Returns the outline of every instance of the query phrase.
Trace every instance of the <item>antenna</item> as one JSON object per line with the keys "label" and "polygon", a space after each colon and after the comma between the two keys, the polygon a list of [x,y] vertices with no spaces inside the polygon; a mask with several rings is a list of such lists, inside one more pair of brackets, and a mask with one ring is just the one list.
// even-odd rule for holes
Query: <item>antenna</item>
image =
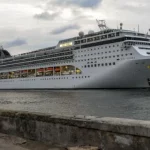
{"label": "antenna", "polygon": [[146,39],[148,37],[150,30],[149,28],[147,32],[145,35]]}
{"label": "antenna", "polygon": [[105,20],[97,20],[96,18],[96,20],[101,31],[109,29],[108,28],[106,25],[106,24]]}
{"label": "antenna", "polygon": [[140,32],[140,28],[138,24],[138,34]]}
{"label": "antenna", "polygon": [[1,44],[0,49],[1,50],[3,50],[3,46]]}

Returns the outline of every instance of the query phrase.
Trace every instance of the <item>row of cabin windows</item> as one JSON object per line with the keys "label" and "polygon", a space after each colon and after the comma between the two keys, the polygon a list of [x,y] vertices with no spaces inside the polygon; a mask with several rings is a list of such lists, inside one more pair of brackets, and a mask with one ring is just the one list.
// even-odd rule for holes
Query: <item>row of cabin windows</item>
{"label": "row of cabin windows", "polygon": [[108,63],[96,64],[87,65],[83,66],[86,68],[97,67],[109,66],[116,65],[116,63],[114,62],[112,63]]}
{"label": "row of cabin windows", "polygon": [[68,77],[64,77],[60,78],[61,77],[57,78],[59,77],[55,78],[44,78],[39,80],[55,80],[66,79],[70,79]]}
{"label": "row of cabin windows", "polygon": [[[79,57],[83,57],[96,55],[105,54],[103,53],[107,54],[108,52],[102,52],[100,53],[95,53],[84,55],[80,55],[76,56],[76,58]],[[112,52],[110,51],[109,51],[110,54]],[[119,50],[116,51],[119,52]]]}
{"label": "row of cabin windows", "polygon": [[86,78],[90,78],[90,76],[79,76],[77,77],[72,77],[72,79],[81,79]]}
{"label": "row of cabin windows", "polygon": [[[101,47],[88,49],[84,50],[78,50],[78,52],[84,52],[91,51],[99,49],[107,48],[111,48],[112,47],[110,46],[106,46],[105,47]],[[115,47],[115,45],[112,46],[113,47]],[[119,45],[116,46],[119,47]],[[75,51],[75,53],[76,53],[76,52]]]}
{"label": "row of cabin windows", "polygon": [[126,46],[139,45],[150,45],[150,43],[137,42],[126,42],[125,45]]}
{"label": "row of cabin windows", "polygon": [[[83,57],[96,55],[100,55],[100,53],[93,53],[94,54],[81,55],[76,56],[76,58],[79,57]],[[134,55],[131,53],[129,54],[121,54],[121,56],[123,56]],[[101,53],[102,55],[103,53],[104,52]],[[107,54],[107,52],[104,53]],[[118,57],[120,56],[118,55],[117,55]],[[111,53],[110,51],[109,53]],[[105,57],[107,57],[106,55]],[[110,57],[110,56],[109,55],[109,57]]]}
{"label": "row of cabin windows", "polygon": [[[113,51],[108,51],[96,53],[99,54],[101,53],[102,54],[106,53],[119,52],[120,50],[111,50]],[[88,51],[93,51],[93,49],[90,49],[86,50],[83,51],[82,49],[80,52],[80,50],[77,52],[73,52],[76,54]],[[122,51],[127,50],[129,49],[121,49],[121,52]]]}
{"label": "row of cabin windows", "polygon": [[[63,77],[61,78],[49,78],[39,79],[42,80],[55,80],[56,79],[56,80],[60,79],[58,80],[63,79],[70,79],[67,77]],[[72,77],[72,79],[78,79],[83,78],[81,79],[86,78],[90,78],[90,76],[75,76],[77,77]]]}
{"label": "row of cabin windows", "polygon": [[81,62],[93,60],[103,59],[112,58],[120,57],[123,56],[121,57],[126,56],[132,56],[134,54],[131,53],[126,54],[116,55],[110,56],[100,57],[88,59],[77,60],[74,62]]}
{"label": "row of cabin windows", "polygon": [[[135,59],[135,57],[129,57],[127,58],[126,59]],[[118,61],[122,60],[126,58],[120,58],[122,59],[115,59]]]}
{"label": "row of cabin windows", "polygon": [[139,47],[139,49],[148,50],[150,50],[150,48],[143,47]]}
{"label": "row of cabin windows", "polygon": [[104,35],[95,37],[93,38],[89,38],[76,41],[75,42],[75,46],[77,44],[89,42],[101,40],[114,37],[117,36],[119,36],[119,33],[112,33],[110,34]]}
{"label": "row of cabin windows", "polygon": [[[135,37],[125,37],[125,40],[133,40],[144,41],[149,41],[149,39],[148,38],[144,38],[138,37],[139,38]],[[141,43],[142,42],[138,42],[136,43]],[[135,43],[134,41],[133,42]],[[150,43],[149,42],[149,44],[150,44]]]}
{"label": "row of cabin windows", "polygon": [[[70,79],[67,77],[58,77],[60,78],[56,77],[58,78],[43,78],[39,80],[57,80],[66,79]],[[77,77],[72,77],[72,79],[78,79],[83,78],[81,79],[86,78],[90,78],[90,76],[75,76]],[[20,79],[22,80],[18,80],[21,81],[36,81],[36,79]],[[14,80],[0,80],[0,82],[14,82]]]}
{"label": "row of cabin windows", "polygon": [[[57,80],[60,79],[58,80],[63,79],[70,79],[67,77],[64,77],[60,78],[44,78],[39,80]],[[18,80],[21,81],[36,81],[36,79],[21,79],[23,80]],[[0,82],[14,82],[14,80],[0,80]],[[87,76],[83,77],[81,77],[81,78],[87,78]],[[73,78],[80,78],[80,77],[72,77]],[[89,75],[88,78],[90,77]]]}

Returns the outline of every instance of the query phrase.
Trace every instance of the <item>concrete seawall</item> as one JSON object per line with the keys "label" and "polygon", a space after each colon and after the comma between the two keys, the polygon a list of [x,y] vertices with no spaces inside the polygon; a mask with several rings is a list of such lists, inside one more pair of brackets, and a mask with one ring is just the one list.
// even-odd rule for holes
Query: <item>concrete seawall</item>
{"label": "concrete seawall", "polygon": [[26,139],[38,141],[61,146],[94,146],[99,147],[100,150],[150,150],[150,121],[141,121],[124,119],[110,118],[104,118],[77,116],[59,116],[43,114],[35,113],[22,112],[8,111],[4,111],[0,110],[0,133],[2,133],[21,137]]}

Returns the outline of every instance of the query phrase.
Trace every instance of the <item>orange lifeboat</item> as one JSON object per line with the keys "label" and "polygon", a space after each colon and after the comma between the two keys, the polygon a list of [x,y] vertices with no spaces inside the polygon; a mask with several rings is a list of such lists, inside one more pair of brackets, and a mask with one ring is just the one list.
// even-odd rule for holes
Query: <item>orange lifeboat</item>
{"label": "orange lifeboat", "polygon": [[44,68],[39,68],[41,69],[37,69],[37,72],[44,72]]}
{"label": "orange lifeboat", "polygon": [[48,67],[50,68],[46,68],[46,71],[53,71],[53,67]]}
{"label": "orange lifeboat", "polygon": [[27,71],[29,70],[23,70],[20,72],[25,73],[29,72]]}
{"label": "orange lifeboat", "polygon": [[54,72],[60,72],[60,67],[56,67],[54,70],[56,71]]}

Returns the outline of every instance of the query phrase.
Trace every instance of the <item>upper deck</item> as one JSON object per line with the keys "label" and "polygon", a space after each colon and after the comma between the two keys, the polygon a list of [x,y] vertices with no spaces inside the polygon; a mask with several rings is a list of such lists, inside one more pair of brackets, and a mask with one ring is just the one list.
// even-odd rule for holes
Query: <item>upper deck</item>
{"label": "upper deck", "polygon": [[84,35],[84,33],[80,34],[77,36],[72,38],[61,40],[60,40],[56,46],[45,48],[30,52],[17,55],[15,55],[9,58],[1,59],[1,62],[5,61],[6,62],[8,61],[28,58],[41,56],[42,55],[46,55],[49,53],[58,53],[63,51],[69,48],[72,48],[73,51],[74,47],[78,46],[81,48],[85,48],[91,45],[92,43],[94,46],[94,43],[99,44],[106,44],[123,41],[126,40],[134,40],[145,41],[149,42],[150,40],[150,35],[137,32],[128,30],[118,29],[112,29],[106,28],[98,32],[95,32],[93,31],[88,34]]}

